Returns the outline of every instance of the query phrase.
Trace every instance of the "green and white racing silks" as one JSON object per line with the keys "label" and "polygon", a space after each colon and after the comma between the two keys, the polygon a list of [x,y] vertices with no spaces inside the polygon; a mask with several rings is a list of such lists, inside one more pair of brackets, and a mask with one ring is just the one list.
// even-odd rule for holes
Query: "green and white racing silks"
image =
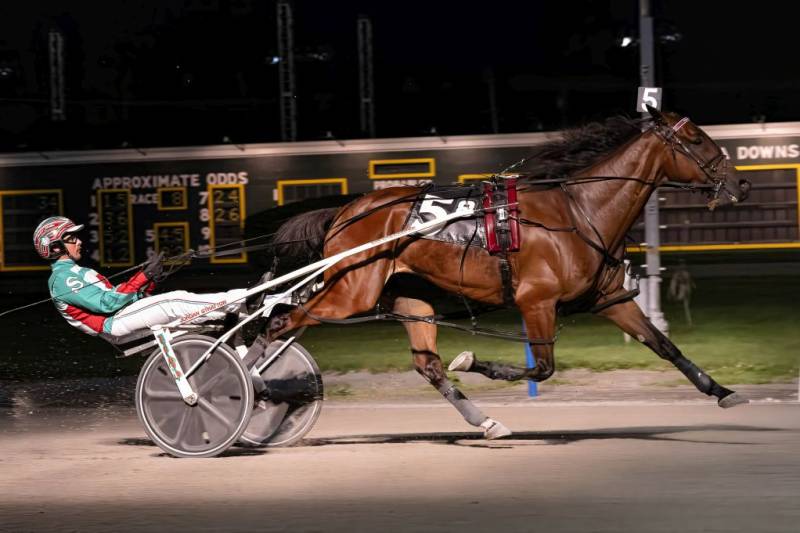
{"label": "green and white racing silks", "polygon": [[51,296],[59,313],[73,326],[92,335],[110,331],[114,314],[142,297],[150,282],[140,271],[124,283],[114,286],[103,276],[91,268],[83,267],[71,260],[60,260],[52,263],[52,272],[48,284]]}

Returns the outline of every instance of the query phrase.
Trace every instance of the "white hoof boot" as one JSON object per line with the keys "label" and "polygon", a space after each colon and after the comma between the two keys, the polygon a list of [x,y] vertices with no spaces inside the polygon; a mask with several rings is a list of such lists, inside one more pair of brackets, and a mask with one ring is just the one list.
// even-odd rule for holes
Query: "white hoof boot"
{"label": "white hoof boot", "polygon": [[473,364],[475,359],[474,353],[470,351],[463,351],[452,361],[448,367],[448,371],[469,371]]}
{"label": "white hoof boot", "polygon": [[497,439],[511,435],[513,433],[508,428],[501,423],[491,418],[488,418],[479,425],[484,429],[484,438],[488,440]]}
{"label": "white hoof boot", "polygon": [[736,392],[734,392],[719,400],[718,401],[718,405],[723,408],[729,408],[733,407],[737,405],[749,403],[749,399],[742,395]]}

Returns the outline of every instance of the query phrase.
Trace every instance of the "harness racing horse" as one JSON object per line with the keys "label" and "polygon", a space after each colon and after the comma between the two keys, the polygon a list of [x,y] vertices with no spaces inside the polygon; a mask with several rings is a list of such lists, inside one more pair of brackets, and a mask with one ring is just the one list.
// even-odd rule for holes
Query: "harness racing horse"
{"label": "harness racing horse", "polygon": [[[533,171],[518,174],[520,252],[507,255],[512,273],[513,302],[520,310],[536,363],[533,368],[520,368],[496,362],[478,360],[471,352],[462,352],[449,369],[480,373],[492,379],[544,381],[555,371],[554,350],[557,312],[594,311],[612,322],[678,368],[702,393],[715,396],[724,409],[748,400],[724,387],[686,358],[678,348],[648,320],[623,286],[625,237],[656,187],[669,185],[708,190],[710,207],[744,200],[751,184],[738,179],[717,143],[687,118],[649,108],[651,118],[645,121],[615,119],[569,131],[560,139],[539,146],[530,159]],[[408,237],[354,256],[325,272],[323,288],[289,313],[273,317],[267,329],[271,340],[295,328],[364,313],[376,306],[389,279],[398,273],[414,274],[441,288],[487,304],[502,305],[504,288],[498,258],[482,248]],[[283,225],[274,239],[277,243],[303,239],[329,256],[401,230],[408,219],[411,202],[421,194],[422,188],[398,187],[372,192],[339,209],[320,210],[295,217]],[[447,378],[436,346],[437,325],[423,321],[404,321],[416,370],[460,411],[469,424],[483,427],[486,439],[509,435],[509,429],[482,414]],[[432,317],[434,310],[424,297],[403,293],[402,288],[392,298],[394,313]]]}

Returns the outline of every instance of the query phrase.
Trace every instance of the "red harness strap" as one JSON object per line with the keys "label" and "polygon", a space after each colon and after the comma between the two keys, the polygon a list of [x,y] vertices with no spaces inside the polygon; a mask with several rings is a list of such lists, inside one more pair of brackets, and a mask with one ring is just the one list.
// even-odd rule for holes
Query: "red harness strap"
{"label": "red harness strap", "polygon": [[519,251],[519,212],[517,204],[516,178],[508,178],[484,184],[483,208],[486,209],[484,218],[488,251],[493,254]]}

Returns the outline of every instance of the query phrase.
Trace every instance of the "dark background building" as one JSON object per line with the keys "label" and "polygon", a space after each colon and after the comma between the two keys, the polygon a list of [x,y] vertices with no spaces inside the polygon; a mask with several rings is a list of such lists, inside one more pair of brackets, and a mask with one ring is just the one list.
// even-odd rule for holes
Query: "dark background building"
{"label": "dark background building", "polygon": [[[411,0],[400,4],[347,0],[336,2],[292,2],[298,140],[367,137],[359,121],[359,74],[356,20],[366,15],[372,24],[374,69],[375,129],[377,137],[502,133],[553,130],[618,113],[632,114],[639,79],[637,42],[638,6],[637,0],[471,4]],[[279,102],[277,9],[274,1],[240,0],[194,0],[75,2],[42,0],[2,3],[0,9],[0,152],[273,142],[281,140]],[[656,81],[665,90],[664,107],[684,111],[701,124],[793,121],[800,117],[796,96],[800,83],[800,69],[790,40],[794,29],[791,3],[768,1],[749,5],[746,11],[730,3],[652,0],[656,26]],[[51,31],[62,35],[63,120],[52,113]]]}

